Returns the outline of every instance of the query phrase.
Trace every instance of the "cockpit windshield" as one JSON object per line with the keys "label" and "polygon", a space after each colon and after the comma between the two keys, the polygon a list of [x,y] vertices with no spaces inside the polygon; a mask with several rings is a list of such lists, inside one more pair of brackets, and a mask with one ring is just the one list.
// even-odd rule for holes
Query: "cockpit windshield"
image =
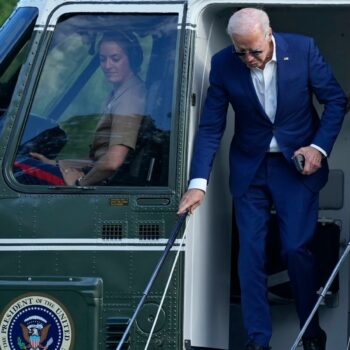
{"label": "cockpit windshield", "polygon": [[13,167],[14,175],[19,183],[31,185],[84,186],[168,186],[170,141],[171,136],[178,37],[178,14],[77,14],[61,17],[54,30],[30,111]]}

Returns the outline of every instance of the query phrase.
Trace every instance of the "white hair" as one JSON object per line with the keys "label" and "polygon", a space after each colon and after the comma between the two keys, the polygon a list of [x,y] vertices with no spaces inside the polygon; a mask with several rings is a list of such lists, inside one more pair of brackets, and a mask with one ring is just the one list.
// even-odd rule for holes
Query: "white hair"
{"label": "white hair", "polygon": [[262,10],[254,8],[244,8],[239,10],[233,14],[230,18],[228,23],[227,30],[228,35],[232,38],[232,36],[236,34],[240,35],[244,35],[250,33],[255,30],[259,24],[264,33],[268,32],[270,27],[270,23],[269,18],[266,12]]}

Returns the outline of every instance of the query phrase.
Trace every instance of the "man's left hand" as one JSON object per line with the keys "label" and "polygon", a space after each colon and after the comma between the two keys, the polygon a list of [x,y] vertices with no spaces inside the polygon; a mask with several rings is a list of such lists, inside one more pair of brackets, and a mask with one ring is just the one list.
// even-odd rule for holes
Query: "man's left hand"
{"label": "man's left hand", "polygon": [[319,169],[321,168],[322,155],[320,151],[315,148],[311,146],[306,146],[308,147],[302,147],[294,152],[294,155],[300,154],[304,155],[305,161],[304,169],[302,173],[304,175],[310,175],[314,173]]}

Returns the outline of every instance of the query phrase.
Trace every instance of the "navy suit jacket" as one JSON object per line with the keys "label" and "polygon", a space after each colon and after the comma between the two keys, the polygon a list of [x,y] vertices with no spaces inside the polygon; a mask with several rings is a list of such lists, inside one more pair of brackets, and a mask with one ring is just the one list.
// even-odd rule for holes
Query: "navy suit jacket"
{"label": "navy suit jacket", "polygon": [[[209,80],[210,84],[196,139],[191,167],[191,178],[209,178],[214,158],[225,128],[228,105],[231,104],[235,113],[235,131],[230,148],[230,186],[233,196],[239,196],[247,190],[269,146],[271,140],[274,135],[281,151],[290,163],[292,171],[296,171],[291,160],[295,150],[303,146],[308,146],[312,143],[322,148],[329,155],[340,130],[345,113],[346,97],[333,75],[330,66],[325,62],[312,38],[294,34],[274,33],[277,61],[277,108],[274,124],[269,120],[256,95],[249,68],[233,52],[235,47],[229,46],[213,56]],[[309,176],[299,175],[301,180],[313,191],[318,192],[326,182],[328,177],[327,159],[323,159],[322,169]],[[313,104],[313,95],[325,107],[320,119]]]}

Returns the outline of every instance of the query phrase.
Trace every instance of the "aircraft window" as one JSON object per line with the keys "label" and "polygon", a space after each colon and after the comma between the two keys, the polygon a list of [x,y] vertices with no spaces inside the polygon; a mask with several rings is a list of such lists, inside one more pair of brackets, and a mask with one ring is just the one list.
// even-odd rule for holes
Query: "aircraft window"
{"label": "aircraft window", "polygon": [[33,8],[18,8],[0,30],[0,42],[2,43],[0,47],[0,132],[1,132],[5,116],[9,106],[16,85],[20,70],[26,58],[30,40],[37,15],[37,9]]}
{"label": "aircraft window", "polygon": [[31,185],[92,186],[168,186],[168,180],[171,125],[174,89],[176,52],[178,36],[178,14],[116,15],[94,15],[88,14],[61,18],[54,31],[25,128],[21,139],[13,169],[18,182]]}

